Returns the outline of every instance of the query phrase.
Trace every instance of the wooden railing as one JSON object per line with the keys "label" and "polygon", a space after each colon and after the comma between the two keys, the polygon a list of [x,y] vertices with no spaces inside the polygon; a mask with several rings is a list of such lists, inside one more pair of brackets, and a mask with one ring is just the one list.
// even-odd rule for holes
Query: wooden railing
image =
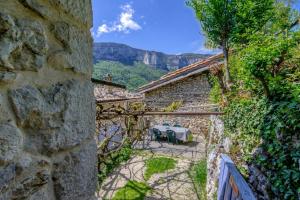
{"label": "wooden railing", "polygon": [[254,196],[252,191],[244,179],[235,166],[232,160],[227,155],[223,154],[221,156],[221,163],[219,179],[218,196],[218,200],[256,200],[255,196]]}

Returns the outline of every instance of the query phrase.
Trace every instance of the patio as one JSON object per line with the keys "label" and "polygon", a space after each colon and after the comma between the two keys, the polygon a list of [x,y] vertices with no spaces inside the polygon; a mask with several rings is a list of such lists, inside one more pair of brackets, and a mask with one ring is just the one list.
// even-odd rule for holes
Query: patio
{"label": "patio", "polygon": [[153,153],[165,154],[169,156],[176,157],[193,160],[196,161],[205,158],[206,151],[206,147],[205,138],[201,135],[193,135],[193,141],[189,142],[182,143],[176,144],[169,143],[166,141],[161,141],[151,140],[151,138],[150,134],[149,134],[144,137],[144,140],[140,141],[137,142],[133,147],[138,150],[144,150],[149,151]]}

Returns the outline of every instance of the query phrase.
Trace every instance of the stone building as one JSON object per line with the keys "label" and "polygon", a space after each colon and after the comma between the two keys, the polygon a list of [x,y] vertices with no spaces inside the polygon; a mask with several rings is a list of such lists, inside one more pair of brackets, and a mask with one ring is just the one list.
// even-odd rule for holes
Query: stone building
{"label": "stone building", "polygon": [[92,84],[90,80],[92,71],[92,40],[90,32],[92,25],[92,12],[90,0],[73,1],[69,0],[0,0],[0,200],[19,200],[23,199],[38,200],[89,200],[94,198],[97,182],[97,169],[96,144],[94,139],[95,125],[95,103]]}
{"label": "stone building", "polygon": [[[180,69],[169,73],[163,76],[158,80],[150,83],[139,88],[138,92],[144,94],[144,98],[145,104],[153,110],[162,111],[174,102],[181,102],[181,106],[174,112],[199,112],[212,111],[214,105],[209,102],[209,95],[211,87],[208,78],[209,69],[213,66],[222,64],[222,54],[218,54]],[[201,116],[191,117],[181,116],[183,117],[165,116],[158,116],[151,118],[152,124],[158,124],[164,122],[170,122],[171,124],[178,123],[186,127],[190,128],[193,133],[202,133],[207,135],[208,129],[209,118]]]}
{"label": "stone building", "polygon": [[125,103],[127,99],[128,100],[142,97],[142,95],[135,93],[130,92],[126,90],[126,86],[124,85],[118,84],[111,81],[103,80],[92,78],[92,82],[94,87],[94,95],[96,99],[97,102],[105,103],[114,102],[118,102]]}

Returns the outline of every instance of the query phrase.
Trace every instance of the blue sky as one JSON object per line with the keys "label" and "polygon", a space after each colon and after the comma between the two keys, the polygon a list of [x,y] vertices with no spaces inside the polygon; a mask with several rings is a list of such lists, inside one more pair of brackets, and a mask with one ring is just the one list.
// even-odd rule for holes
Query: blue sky
{"label": "blue sky", "polygon": [[205,40],[203,35],[200,30],[200,25],[197,21],[193,10],[185,5],[185,0],[93,0],[93,10],[94,16],[92,33],[95,42],[114,42],[127,44],[133,47],[149,50],[159,51],[171,54],[190,53],[216,53],[203,47]]}
{"label": "blue sky", "polygon": [[203,47],[204,37],[200,32],[200,26],[196,19],[192,10],[185,5],[185,0],[99,0],[93,0],[94,24],[92,31],[94,35],[95,42],[114,42],[127,44],[134,47],[143,49],[160,51],[171,54],[190,53],[212,53],[211,50],[208,50]]}

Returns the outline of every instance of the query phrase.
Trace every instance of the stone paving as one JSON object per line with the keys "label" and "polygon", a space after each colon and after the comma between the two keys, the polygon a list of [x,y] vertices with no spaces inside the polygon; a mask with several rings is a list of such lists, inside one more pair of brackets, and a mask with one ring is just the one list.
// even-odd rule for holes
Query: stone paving
{"label": "stone paving", "polygon": [[193,140],[192,142],[182,143],[174,145],[165,141],[151,141],[150,136],[146,136],[145,140],[141,141],[134,145],[134,148],[137,149],[146,150],[150,151],[154,153],[159,153],[166,154],[172,157],[179,157],[196,161],[204,158],[206,154],[206,144],[205,139],[203,136],[199,135],[193,135]]}
{"label": "stone paving", "polygon": [[145,182],[144,178],[145,166],[145,161],[151,157],[164,156],[171,157],[177,160],[177,163],[175,169],[169,170],[164,173],[155,174],[146,182],[153,190],[146,196],[145,200],[165,200],[169,199],[180,200],[197,200],[198,198],[192,181],[188,174],[189,169],[193,163],[205,157],[205,145],[204,140],[199,136],[193,139],[197,142],[193,142],[188,144],[173,145],[166,142],[161,142],[151,141],[147,137],[144,142],[140,142],[134,146],[137,149],[144,149],[135,155],[126,163],[118,168],[111,174],[107,178],[102,185],[98,193],[98,200],[111,199],[117,190],[123,187],[129,180],[133,180],[141,182]]}

